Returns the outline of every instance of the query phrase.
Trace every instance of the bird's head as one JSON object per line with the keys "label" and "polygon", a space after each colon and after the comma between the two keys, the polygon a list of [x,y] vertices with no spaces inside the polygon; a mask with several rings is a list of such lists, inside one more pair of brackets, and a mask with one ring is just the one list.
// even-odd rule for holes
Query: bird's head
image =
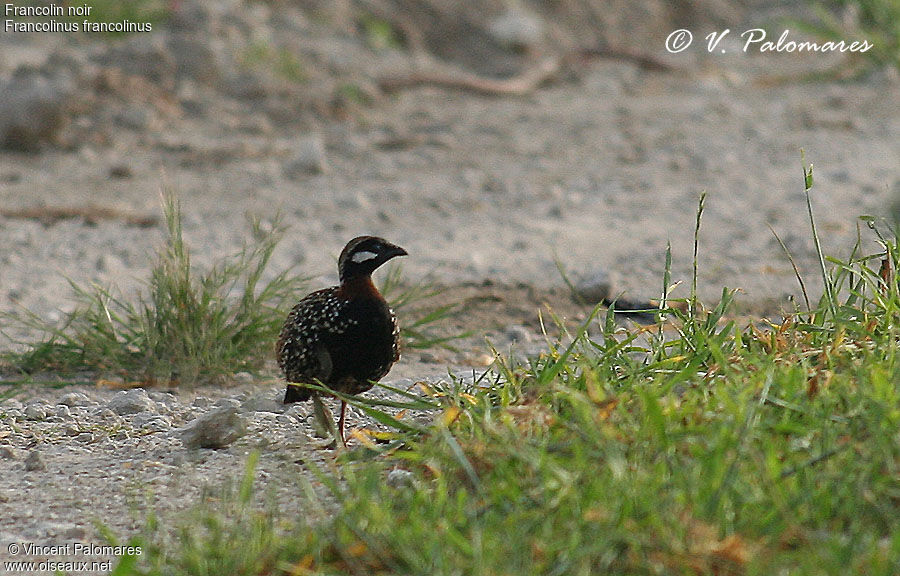
{"label": "bird's head", "polygon": [[394,257],[407,255],[406,250],[381,238],[373,236],[359,236],[349,241],[340,255],[338,263],[339,275],[341,282],[356,277],[369,275],[380,266]]}

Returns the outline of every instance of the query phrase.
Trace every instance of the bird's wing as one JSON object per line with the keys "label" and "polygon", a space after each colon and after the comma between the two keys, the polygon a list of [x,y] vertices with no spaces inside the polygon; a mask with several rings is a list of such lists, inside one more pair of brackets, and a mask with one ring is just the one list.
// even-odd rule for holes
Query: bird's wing
{"label": "bird's wing", "polygon": [[398,362],[401,356],[400,335],[400,327],[393,310],[390,310],[391,319],[393,326],[393,333],[392,331],[393,341],[392,347],[393,355],[393,361],[394,363]]}
{"label": "bird's wing", "polygon": [[311,294],[294,306],[286,320],[279,338],[276,352],[279,366],[285,374],[287,380],[291,382],[309,382],[315,379],[325,382],[333,372],[333,362],[323,340],[323,332],[328,329],[328,316],[333,312],[330,307],[321,305],[331,296],[334,289],[325,289]]}

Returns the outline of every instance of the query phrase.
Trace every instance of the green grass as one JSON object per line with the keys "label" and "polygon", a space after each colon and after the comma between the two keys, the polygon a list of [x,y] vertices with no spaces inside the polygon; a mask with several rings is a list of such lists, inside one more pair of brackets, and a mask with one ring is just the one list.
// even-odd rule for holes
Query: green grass
{"label": "green grass", "polygon": [[[298,480],[298,495],[308,511],[300,519],[252,505],[252,460],[238,496],[226,490],[218,504],[205,504],[186,515],[176,527],[154,526],[136,540],[147,552],[138,560],[124,558],[117,574],[700,574],[720,575],[823,574],[900,574],[900,366],[897,361],[900,312],[900,293],[895,275],[900,258],[897,236],[883,234],[868,217],[865,222],[883,245],[879,253],[832,260],[822,271],[828,291],[811,310],[800,310],[766,329],[726,321],[733,292],[725,289],[718,305],[704,310],[693,290],[678,307],[666,272],[659,326],[622,327],[609,312],[597,308],[583,324],[571,329],[559,322],[550,323],[547,350],[523,363],[498,355],[494,369],[474,384],[455,381],[428,390],[421,407],[437,412],[433,426],[399,426],[395,442],[358,448],[339,457],[339,473],[313,470],[330,495],[321,499],[308,481]],[[388,486],[387,474],[399,468],[411,473],[405,486]],[[805,167],[810,214],[812,177]]]}

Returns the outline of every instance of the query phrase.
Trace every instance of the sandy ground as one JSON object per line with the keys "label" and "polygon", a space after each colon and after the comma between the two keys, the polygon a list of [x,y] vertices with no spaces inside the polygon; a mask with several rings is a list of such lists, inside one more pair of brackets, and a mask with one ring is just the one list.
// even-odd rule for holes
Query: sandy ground
{"label": "sandy ground", "polygon": [[[47,224],[14,215],[25,208],[108,206],[132,215],[159,215],[159,187],[169,185],[182,199],[187,240],[200,267],[237,250],[250,235],[245,215],[282,216],[291,229],[272,262],[272,274],[296,264],[322,286],[336,280],[335,259],[348,238],[365,233],[381,235],[409,250],[403,269],[410,281],[428,277],[447,286],[481,287],[495,306],[457,321],[475,333],[459,355],[410,355],[388,379],[419,378],[484,365],[482,338],[488,334],[504,344],[536,331],[535,314],[545,300],[577,315],[556,267],[557,258],[576,280],[606,273],[634,300],[659,296],[667,242],[673,246],[673,279],[686,282],[675,295],[687,296],[696,205],[702,191],[708,194],[700,240],[700,295],[712,302],[725,286],[743,289],[740,299],[749,309],[776,310],[799,292],[795,277],[769,226],[786,242],[814,295],[821,291],[803,191],[800,150],[815,167],[814,207],[825,253],[846,256],[857,239],[857,215],[887,217],[900,186],[900,83],[892,72],[877,72],[857,81],[797,81],[797,77],[840,61],[818,55],[744,53],[729,39],[727,54],[664,54],[661,37],[647,42],[647,50],[675,67],[667,72],[648,71],[629,61],[597,59],[525,96],[499,97],[426,86],[383,95],[348,118],[316,117],[302,127],[278,124],[277,115],[199,84],[181,82],[170,94],[181,108],[167,117],[160,102],[145,103],[152,117],[121,115],[133,109],[99,98],[72,115],[69,133],[104,136],[42,147],[38,153],[0,151],[0,246],[0,310],[24,307],[50,319],[73,306],[66,278],[115,285],[127,294],[139,287],[162,240],[162,226],[134,227],[117,218],[90,223],[78,217]],[[92,510],[116,529],[129,530],[136,525],[122,513],[131,486],[148,485],[174,508],[197,497],[201,484],[239,473],[251,440],[223,451],[187,456],[175,436],[99,435],[96,448],[70,448],[65,431],[17,435],[15,422],[6,421],[0,440],[18,450],[0,463],[3,480],[3,534],[10,538],[90,538]],[[1,36],[0,78],[9,78],[18,64],[40,62],[64,41],[49,35],[11,37]],[[170,429],[189,417],[193,396],[239,395],[244,391],[182,391],[176,402],[158,398],[157,412],[170,415]],[[299,473],[274,448],[264,453],[260,476]],[[51,415],[64,391],[42,392],[30,388],[16,395],[21,402],[46,394]],[[25,471],[25,454],[36,447],[45,451],[46,470]],[[88,390],[92,408],[102,408],[114,392]],[[70,54],[97,50],[94,44],[65,45]],[[151,458],[125,465],[137,449],[148,450]],[[75,419],[102,419],[86,407]],[[296,169],[311,153],[315,170]],[[865,250],[875,250],[870,234],[862,230]],[[279,419],[285,438],[296,425]],[[92,460],[109,459],[110,475]],[[732,27],[753,25],[752,13]],[[40,498],[41,485],[57,486]],[[257,411],[254,422],[273,420]],[[128,431],[142,426],[126,419]]]}

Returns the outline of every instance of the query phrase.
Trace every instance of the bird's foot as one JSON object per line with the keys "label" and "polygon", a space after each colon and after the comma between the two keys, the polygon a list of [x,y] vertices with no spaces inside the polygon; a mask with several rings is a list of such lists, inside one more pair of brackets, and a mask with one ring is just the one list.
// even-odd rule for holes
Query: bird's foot
{"label": "bird's foot", "polygon": [[334,418],[331,412],[317,393],[312,396],[313,402],[313,413],[314,417],[313,426],[314,432],[316,436],[328,440],[320,447],[324,448],[333,449],[340,445],[346,445],[340,440],[340,435],[335,425]]}

